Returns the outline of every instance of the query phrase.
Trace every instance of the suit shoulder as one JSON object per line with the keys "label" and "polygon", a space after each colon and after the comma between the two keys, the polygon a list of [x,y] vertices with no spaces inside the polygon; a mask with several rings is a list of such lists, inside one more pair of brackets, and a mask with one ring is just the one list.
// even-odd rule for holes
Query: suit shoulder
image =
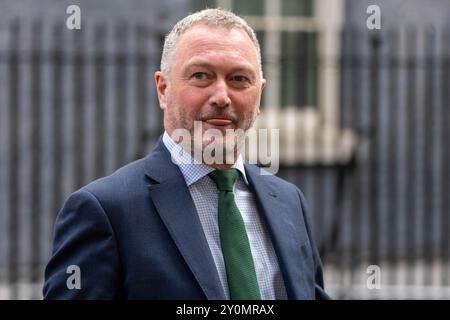
{"label": "suit shoulder", "polygon": [[120,194],[127,190],[136,189],[141,184],[145,184],[144,173],[144,165],[145,159],[139,159],[120,168],[111,174],[93,181],[87,185],[81,188],[81,190],[87,191],[97,197],[101,198],[105,196],[111,197],[115,195]]}

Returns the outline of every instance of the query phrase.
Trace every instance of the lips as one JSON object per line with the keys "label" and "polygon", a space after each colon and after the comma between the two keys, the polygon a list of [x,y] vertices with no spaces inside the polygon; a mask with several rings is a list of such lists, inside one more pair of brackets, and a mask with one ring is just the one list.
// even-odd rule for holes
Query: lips
{"label": "lips", "polygon": [[209,119],[203,120],[207,123],[214,126],[227,126],[232,124],[233,123],[232,120],[228,119],[220,118],[213,118]]}

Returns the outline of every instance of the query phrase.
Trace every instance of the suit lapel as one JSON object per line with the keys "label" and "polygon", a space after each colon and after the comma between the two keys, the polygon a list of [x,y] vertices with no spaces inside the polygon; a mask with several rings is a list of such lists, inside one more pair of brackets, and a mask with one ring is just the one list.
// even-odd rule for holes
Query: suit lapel
{"label": "suit lapel", "polygon": [[156,148],[146,159],[146,175],[155,182],[149,185],[150,195],[159,214],[180,252],[208,299],[225,299],[225,297],[212,255],[209,247],[194,204],[184,179],[178,167],[171,161],[170,154],[165,147],[160,139]]}
{"label": "suit lapel", "polygon": [[302,259],[301,248],[307,238],[307,234],[302,234],[300,230],[305,230],[302,222],[300,208],[291,207],[286,204],[293,201],[285,198],[285,194],[280,194],[276,188],[270,184],[270,180],[266,177],[260,174],[260,169],[255,166],[245,165],[246,172],[251,187],[254,191],[259,208],[259,211],[265,219],[266,225],[269,232],[278,258],[280,269],[282,273],[289,299],[308,299],[307,292],[303,286],[307,284],[304,275],[304,271],[302,268],[304,261],[298,261]]}

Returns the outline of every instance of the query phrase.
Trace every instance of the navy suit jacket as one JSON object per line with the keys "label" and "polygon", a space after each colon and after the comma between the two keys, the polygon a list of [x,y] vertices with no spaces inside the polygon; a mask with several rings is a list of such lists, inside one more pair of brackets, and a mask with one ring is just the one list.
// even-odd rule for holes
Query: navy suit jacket
{"label": "navy suit jacket", "polygon": [[[45,270],[44,299],[225,299],[217,271],[194,204],[181,171],[171,160],[170,154],[160,139],[154,150],[145,158],[127,165],[109,176],[95,181],[72,194],[65,203],[56,220],[53,254]],[[278,259],[289,299],[316,299],[329,298],[323,289],[322,265],[313,240],[308,220],[306,203],[300,190],[292,184],[272,175],[261,175],[258,166],[244,164],[250,187],[256,195],[258,208],[268,228]],[[66,269],[73,264],[80,268],[81,289],[69,289],[65,281],[73,274]]]}

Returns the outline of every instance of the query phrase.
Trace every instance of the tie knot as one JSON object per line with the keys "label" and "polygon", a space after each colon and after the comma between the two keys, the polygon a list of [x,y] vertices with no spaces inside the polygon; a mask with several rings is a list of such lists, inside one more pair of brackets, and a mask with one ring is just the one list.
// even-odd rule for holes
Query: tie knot
{"label": "tie knot", "polygon": [[209,175],[213,180],[216,184],[219,191],[233,191],[233,187],[236,180],[238,176],[238,173],[236,169],[232,168],[229,169],[219,170],[212,171]]}

